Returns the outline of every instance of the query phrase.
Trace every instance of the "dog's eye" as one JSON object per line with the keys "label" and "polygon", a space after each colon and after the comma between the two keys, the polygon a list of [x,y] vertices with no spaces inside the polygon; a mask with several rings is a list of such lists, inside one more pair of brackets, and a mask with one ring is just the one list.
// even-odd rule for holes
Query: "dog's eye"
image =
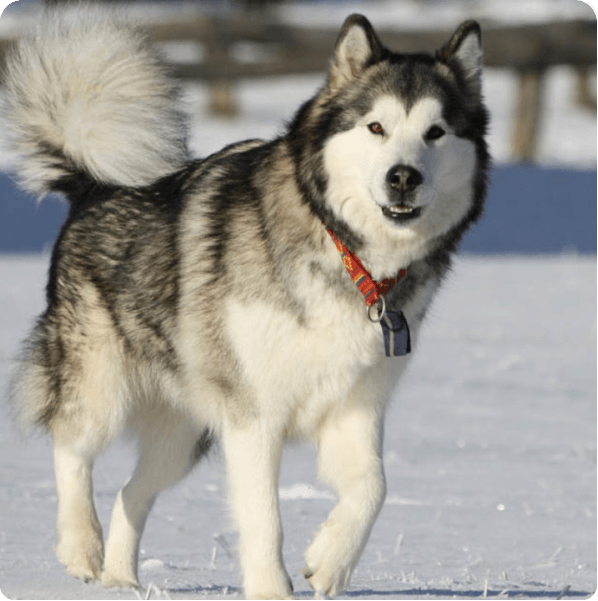
{"label": "dog's eye", "polygon": [[439,126],[434,125],[426,132],[425,137],[425,141],[431,141],[439,139],[445,135],[445,130]]}
{"label": "dog's eye", "polygon": [[378,135],[382,135],[384,134],[384,130],[382,126],[379,122],[373,122],[369,124],[368,123],[368,128],[373,134]]}

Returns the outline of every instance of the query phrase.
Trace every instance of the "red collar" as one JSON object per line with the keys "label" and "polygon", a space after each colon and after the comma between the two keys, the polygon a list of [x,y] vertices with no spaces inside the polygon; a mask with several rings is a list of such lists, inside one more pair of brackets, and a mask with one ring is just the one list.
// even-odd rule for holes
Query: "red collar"
{"label": "red collar", "polygon": [[326,230],[335,243],[336,247],[340,254],[344,265],[352,279],[359,289],[364,298],[367,305],[372,306],[378,301],[380,297],[386,295],[392,286],[407,274],[407,269],[400,269],[396,277],[385,279],[379,282],[374,281],[357,256],[347,249],[331,230],[326,227]]}

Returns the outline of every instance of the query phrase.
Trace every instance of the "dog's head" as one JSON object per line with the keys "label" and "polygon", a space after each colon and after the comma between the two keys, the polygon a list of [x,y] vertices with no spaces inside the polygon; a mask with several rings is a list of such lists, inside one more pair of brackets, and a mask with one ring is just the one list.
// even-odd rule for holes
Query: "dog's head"
{"label": "dog's head", "polygon": [[409,262],[426,252],[437,238],[454,246],[467,226],[480,215],[485,191],[485,175],[489,160],[484,138],[488,116],[481,97],[482,48],[480,27],[474,20],[463,23],[435,56],[424,54],[396,54],[384,47],[367,19],[360,15],[352,15],[345,21],[336,44],[326,84],[313,100],[302,107],[295,120],[293,145],[299,181],[318,215],[350,246],[365,258],[370,254],[372,270],[394,269],[392,251],[409,256],[399,260]]}

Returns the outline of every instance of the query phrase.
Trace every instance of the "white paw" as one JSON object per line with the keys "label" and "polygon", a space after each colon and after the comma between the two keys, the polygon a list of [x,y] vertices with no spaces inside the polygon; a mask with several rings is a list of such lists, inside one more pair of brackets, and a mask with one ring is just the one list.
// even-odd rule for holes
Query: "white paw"
{"label": "white paw", "polygon": [[136,577],[132,575],[117,575],[104,570],[101,575],[101,585],[106,588],[114,588],[129,589],[142,590],[142,587]]}
{"label": "white paw", "polygon": [[340,525],[329,521],[323,525],[316,538],[305,553],[306,567],[302,572],[316,594],[316,598],[326,598],[330,596],[334,597],[342,593],[348,586],[356,558],[350,551],[351,546],[345,531]]}
{"label": "white paw", "polygon": [[127,546],[115,547],[114,540],[109,539],[107,545],[103,571],[101,575],[101,585],[106,588],[141,589],[137,574],[137,561],[136,552],[128,552]]}
{"label": "white paw", "polygon": [[284,570],[280,570],[275,574],[268,574],[262,573],[261,577],[256,578],[258,571],[252,573],[250,577],[245,579],[244,588],[246,599],[293,599],[293,587],[290,579]]}
{"label": "white paw", "polygon": [[104,555],[102,539],[95,532],[86,536],[82,533],[62,537],[55,550],[58,559],[63,564],[70,575],[86,582],[95,581],[99,579],[101,573]]}
{"label": "white paw", "polygon": [[279,592],[274,591],[270,592],[266,591],[262,591],[258,593],[246,592],[245,594],[247,599],[256,600],[290,600],[294,599],[294,595],[287,593],[283,594]]}

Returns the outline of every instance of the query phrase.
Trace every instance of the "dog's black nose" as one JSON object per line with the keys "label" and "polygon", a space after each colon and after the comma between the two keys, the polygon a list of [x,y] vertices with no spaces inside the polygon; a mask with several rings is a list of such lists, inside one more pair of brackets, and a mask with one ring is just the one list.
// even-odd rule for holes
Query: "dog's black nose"
{"label": "dog's black nose", "polygon": [[399,164],[392,167],[388,172],[386,178],[388,183],[393,190],[405,193],[414,191],[419,186],[423,183],[423,176],[419,171],[412,167],[405,165]]}

